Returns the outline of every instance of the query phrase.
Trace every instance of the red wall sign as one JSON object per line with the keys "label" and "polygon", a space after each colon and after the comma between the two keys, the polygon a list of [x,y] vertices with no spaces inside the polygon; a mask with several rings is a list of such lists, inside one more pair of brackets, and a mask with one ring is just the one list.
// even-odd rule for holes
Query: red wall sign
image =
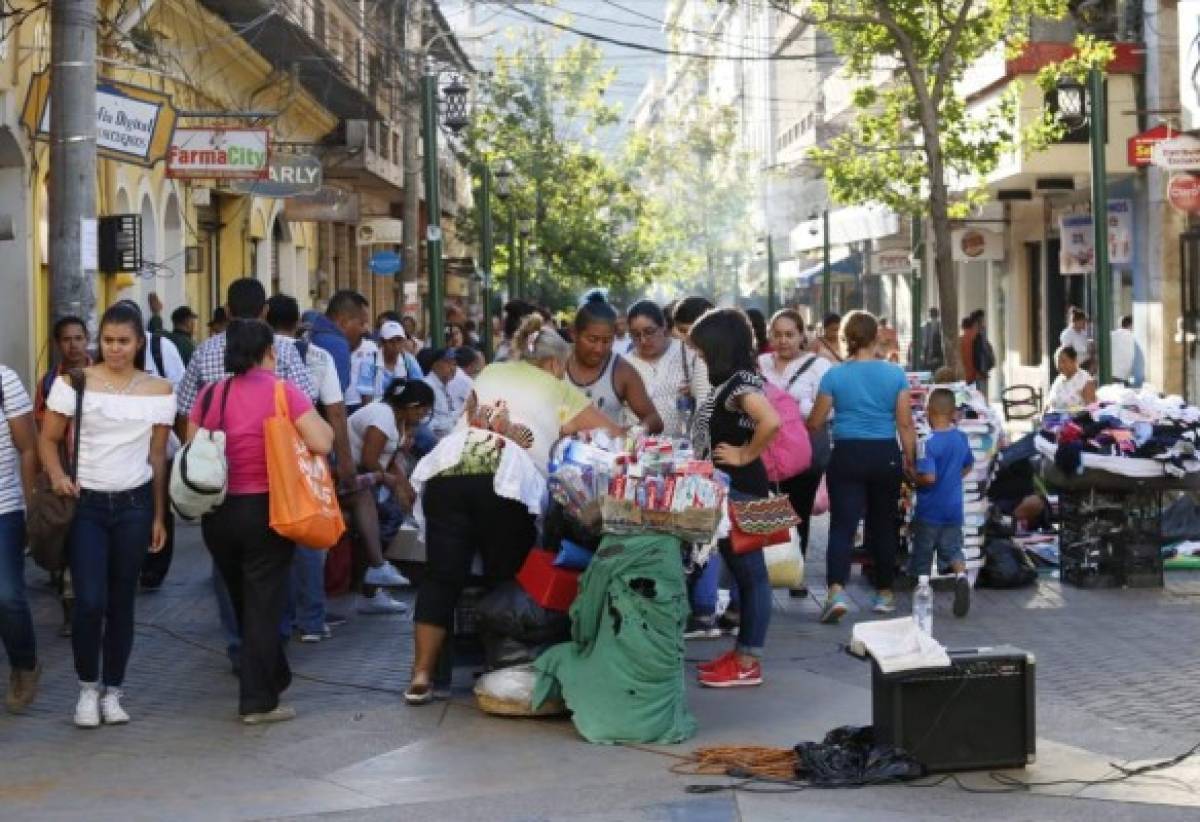
{"label": "red wall sign", "polygon": [[1168,185],[1167,194],[1168,200],[1173,207],[1184,212],[1200,212],[1200,178],[1190,173],[1179,173],[1171,176]]}
{"label": "red wall sign", "polygon": [[1169,125],[1162,124],[1132,137],[1127,141],[1127,157],[1129,165],[1136,167],[1145,167],[1151,165],[1151,157],[1154,145],[1176,135],[1178,130],[1173,130]]}

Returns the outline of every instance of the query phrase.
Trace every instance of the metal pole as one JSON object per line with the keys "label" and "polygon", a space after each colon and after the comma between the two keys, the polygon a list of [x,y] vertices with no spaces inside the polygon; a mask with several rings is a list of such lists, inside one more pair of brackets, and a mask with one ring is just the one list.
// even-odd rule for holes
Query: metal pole
{"label": "metal pole", "polygon": [[776,263],[773,245],[772,235],[768,232],[766,239],[767,267],[767,297],[768,315],[773,316],[778,309],[779,303],[777,298],[776,267]]}
{"label": "metal pole", "polygon": [[430,337],[434,348],[444,345],[444,308],[442,262],[442,234],[440,222],[439,170],[437,136],[437,96],[435,68],[431,60],[427,65],[422,81],[422,107],[423,147],[425,162],[425,192],[427,219],[426,247],[427,251],[429,313],[430,321]]}
{"label": "metal pole", "polygon": [[491,314],[491,289],[493,262],[493,229],[491,203],[491,171],[486,157],[481,165],[480,184],[481,231],[480,242],[480,261],[482,269],[483,282],[482,295],[483,302],[482,323],[482,342],[486,358],[490,360],[493,354],[493,344]]}
{"label": "metal pole", "polygon": [[422,68],[418,54],[423,45],[423,2],[407,2],[403,43],[405,53],[401,56],[403,75],[403,121],[402,144],[403,180],[403,267],[401,289],[403,293],[403,282],[417,282],[420,277],[420,213],[421,191],[420,124],[421,114],[420,79]]}
{"label": "metal pole", "polygon": [[911,221],[911,239],[913,263],[910,288],[912,335],[912,365],[915,370],[920,370],[924,360],[922,345],[921,321],[922,313],[923,257],[924,253],[922,232],[923,222],[921,217],[914,215]]}
{"label": "metal pole", "polygon": [[830,212],[827,207],[823,212],[823,227],[822,234],[823,248],[822,315],[828,315],[832,309],[832,295],[831,290],[832,284],[830,233]]}
{"label": "metal pole", "polygon": [[510,204],[508,226],[508,258],[507,273],[511,298],[520,300],[524,298],[520,276],[516,242],[515,205]]}
{"label": "metal pole", "polygon": [[1111,383],[1112,277],[1109,263],[1107,189],[1105,150],[1107,141],[1106,106],[1104,91],[1104,74],[1094,67],[1089,73],[1089,93],[1091,100],[1090,135],[1092,167],[1092,202],[1095,256],[1096,289],[1095,334],[1099,367],[1098,384],[1103,385]]}
{"label": "metal pole", "polygon": [[95,331],[95,299],[92,284],[98,263],[94,258],[84,259],[85,233],[93,249],[96,241],[96,181],[97,177],[95,96],[97,76],[96,72],[97,8],[94,0],[54,0],[51,4],[51,62],[50,165],[48,253],[52,284],[51,311],[53,321],[68,315],[80,316]]}

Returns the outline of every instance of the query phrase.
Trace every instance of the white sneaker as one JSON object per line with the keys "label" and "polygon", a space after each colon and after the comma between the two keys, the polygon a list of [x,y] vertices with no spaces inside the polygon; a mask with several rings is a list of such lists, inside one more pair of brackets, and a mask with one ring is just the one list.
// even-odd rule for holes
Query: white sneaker
{"label": "white sneaker", "polygon": [[364,577],[364,583],[368,585],[387,587],[406,587],[411,585],[410,581],[389,562],[385,561],[381,566],[368,569]]}
{"label": "white sneaker", "polygon": [[357,608],[359,614],[402,614],[407,613],[408,607],[406,603],[395,600],[383,589],[378,589],[373,597],[360,596]]}
{"label": "white sneaker", "polygon": [[74,724],[80,728],[97,728],[101,723],[100,709],[99,705],[100,699],[99,683],[80,683],[80,696],[74,712]]}
{"label": "white sneaker", "polygon": [[99,707],[104,724],[109,725],[127,724],[131,718],[119,703],[123,692],[118,688],[107,688],[103,696],[100,700]]}

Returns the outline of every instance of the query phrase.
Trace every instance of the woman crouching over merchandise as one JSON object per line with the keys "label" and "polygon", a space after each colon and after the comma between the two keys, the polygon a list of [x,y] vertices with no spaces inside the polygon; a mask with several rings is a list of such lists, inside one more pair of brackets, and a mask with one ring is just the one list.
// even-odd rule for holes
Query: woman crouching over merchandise
{"label": "woman crouching over merchandise", "polygon": [[63,376],[56,379],[47,398],[47,411],[39,443],[40,455],[56,494],[78,498],[66,546],[75,595],[72,634],[74,661],[81,688],[74,716],[75,725],[85,729],[131,721],[121,704],[123,682],[134,639],[134,606],[141,568],[148,550],[159,552],[166,542],[166,446],[176,405],[170,382],[145,373],[146,337],[138,310],[119,304],[107,310],[100,321],[97,363],[83,370],[85,380],[79,425],[75,480],[65,470],[60,455],[77,406],[76,390]]}
{"label": "woman crouching over merchandise", "polygon": [[477,378],[459,426],[419,463],[411,479],[420,496],[419,517],[425,528],[427,563],[415,610],[415,659],[411,683],[404,696],[409,705],[422,705],[433,701],[432,676],[455,606],[468,577],[476,550],[480,553],[488,585],[514,578],[536,538],[535,520],[544,499],[551,447],[560,437],[584,430],[600,428],[615,432],[612,422],[591,403],[582,391],[563,379],[571,348],[552,328],[544,327],[541,315],[526,317],[513,339],[512,360],[487,366]]}
{"label": "woman crouching over merchandise", "polygon": [[[698,458],[709,459],[731,478],[731,499],[739,501],[769,496],[769,483],[766,469],[760,458],[780,427],[781,421],[764,393],[764,379],[756,373],[756,350],[753,330],[745,314],[735,309],[714,309],[703,315],[690,330],[690,341],[704,360],[713,389],[697,412],[692,438]],[[770,617],[771,593],[763,552],[735,553],[728,538],[720,542],[720,555],[737,583],[741,611],[737,644],[732,651],[700,667],[700,685],[711,687],[753,686],[762,684],[761,659]]]}

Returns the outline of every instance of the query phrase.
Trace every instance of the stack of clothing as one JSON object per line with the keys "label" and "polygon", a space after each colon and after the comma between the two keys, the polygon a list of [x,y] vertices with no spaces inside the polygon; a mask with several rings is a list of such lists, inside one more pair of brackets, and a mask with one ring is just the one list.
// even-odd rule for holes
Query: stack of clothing
{"label": "stack of clothing", "polygon": [[1186,404],[1180,397],[1163,397],[1150,391],[1136,391],[1119,386],[1107,386],[1098,393],[1098,402],[1076,415],[1049,413],[1044,416],[1037,444],[1039,452],[1054,460],[1056,467],[1068,477],[1078,475],[1086,469],[1094,469],[1135,478],[1173,477],[1178,478],[1200,471],[1196,447],[1200,440],[1200,409]]}

